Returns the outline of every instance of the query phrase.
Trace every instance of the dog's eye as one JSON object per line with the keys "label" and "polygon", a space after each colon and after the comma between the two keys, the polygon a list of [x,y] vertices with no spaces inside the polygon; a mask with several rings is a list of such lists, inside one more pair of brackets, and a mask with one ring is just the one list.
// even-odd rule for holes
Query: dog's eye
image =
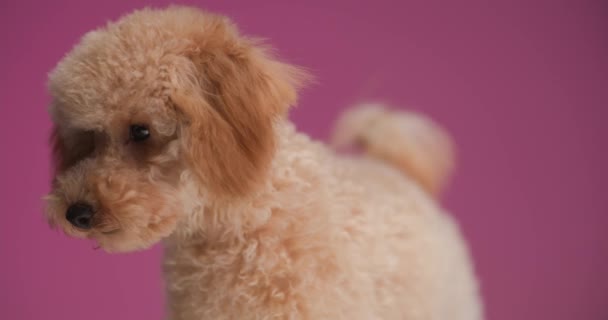
{"label": "dog's eye", "polygon": [[130,139],[133,141],[138,142],[143,141],[149,138],[150,134],[150,132],[148,128],[142,125],[131,125],[130,128]]}

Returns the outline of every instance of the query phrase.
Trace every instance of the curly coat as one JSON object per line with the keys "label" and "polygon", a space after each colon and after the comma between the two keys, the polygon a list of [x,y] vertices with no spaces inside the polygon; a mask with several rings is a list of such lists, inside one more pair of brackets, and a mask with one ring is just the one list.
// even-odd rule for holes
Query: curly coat
{"label": "curly coat", "polygon": [[[334,142],[337,146],[359,143],[370,156],[346,157],[296,131],[286,116],[289,106],[295,104],[297,90],[307,73],[275,59],[260,41],[242,36],[227,18],[191,8],[174,7],[137,11],[84,36],[81,42],[51,72],[49,86],[53,98],[50,110],[54,124],[53,142],[56,173],[46,212],[50,223],[72,236],[93,239],[109,253],[143,249],[163,240],[165,251],[164,266],[168,296],[169,317],[176,320],[215,319],[481,319],[481,307],[467,249],[454,222],[434,201],[451,169],[453,152],[448,136],[427,118],[411,113],[389,111],[371,105],[347,113],[339,123]],[[77,228],[66,220],[66,211],[72,203],[87,202],[94,210],[91,229]],[[146,125],[151,137],[143,142],[129,138],[130,125]]]}

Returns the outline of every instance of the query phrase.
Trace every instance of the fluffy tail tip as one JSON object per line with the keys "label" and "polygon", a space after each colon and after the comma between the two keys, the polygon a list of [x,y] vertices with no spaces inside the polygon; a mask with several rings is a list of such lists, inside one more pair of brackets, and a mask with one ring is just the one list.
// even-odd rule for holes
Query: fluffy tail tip
{"label": "fluffy tail tip", "polygon": [[413,112],[392,110],[381,104],[368,103],[359,105],[345,112],[337,122],[332,140],[332,145],[339,149],[355,146],[362,148],[369,155],[384,161],[396,167],[414,179],[428,192],[433,195],[438,195],[442,190],[450,176],[454,166],[454,146],[447,132],[426,116]]}

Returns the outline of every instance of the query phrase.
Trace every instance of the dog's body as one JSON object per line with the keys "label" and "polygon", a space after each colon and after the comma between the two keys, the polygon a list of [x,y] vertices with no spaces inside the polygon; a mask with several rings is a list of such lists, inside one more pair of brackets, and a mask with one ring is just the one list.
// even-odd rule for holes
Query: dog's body
{"label": "dog's body", "polygon": [[361,108],[343,117],[336,135],[336,144],[361,143],[372,157],[347,158],[297,132],[283,115],[287,106],[295,101],[295,88],[300,72],[271,58],[237,33],[225,19],[186,8],[173,8],[162,11],[145,10],[124,18],[121,22],[89,35],[51,74],[57,175],[49,202],[49,220],[73,236],[93,238],[107,251],[124,251],[145,248],[163,238],[166,252],[164,261],[171,319],[431,319],[476,320],[482,315],[468,254],[457,227],[433,200],[451,169],[451,148],[447,136],[429,121],[414,114],[390,112],[375,108]]}
{"label": "dog's body", "polygon": [[[288,124],[278,131],[280,140],[267,185],[250,201],[227,208],[207,208],[208,212],[200,212],[195,215],[208,221],[190,224],[214,235],[214,240],[199,238],[187,240],[178,236],[169,237],[165,264],[171,308],[178,319],[299,319],[479,319],[475,285],[470,273],[468,258],[454,224],[416,184],[386,166],[369,159],[349,159],[338,157],[325,147],[294,131]],[[244,230],[233,230],[243,223],[242,213],[247,213],[252,219]],[[236,221],[220,221],[219,214],[235,217]]]}

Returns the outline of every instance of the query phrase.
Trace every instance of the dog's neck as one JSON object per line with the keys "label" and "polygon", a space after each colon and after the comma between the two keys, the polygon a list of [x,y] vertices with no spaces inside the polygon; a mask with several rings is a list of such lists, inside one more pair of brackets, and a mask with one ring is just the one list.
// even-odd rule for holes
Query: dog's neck
{"label": "dog's neck", "polygon": [[255,193],[249,196],[236,199],[222,200],[212,198],[191,179],[183,200],[186,210],[185,215],[181,220],[175,232],[165,241],[166,245],[187,245],[224,246],[241,242],[248,234],[264,226],[273,215],[273,208],[277,201],[288,201],[294,199],[293,195],[305,181],[299,182],[285,175],[293,174],[294,166],[292,162],[302,158],[293,155],[300,152],[305,159],[311,148],[324,148],[320,144],[313,142],[306,136],[297,132],[292,124],[285,121],[276,124],[277,149],[273,162],[266,178]]}

